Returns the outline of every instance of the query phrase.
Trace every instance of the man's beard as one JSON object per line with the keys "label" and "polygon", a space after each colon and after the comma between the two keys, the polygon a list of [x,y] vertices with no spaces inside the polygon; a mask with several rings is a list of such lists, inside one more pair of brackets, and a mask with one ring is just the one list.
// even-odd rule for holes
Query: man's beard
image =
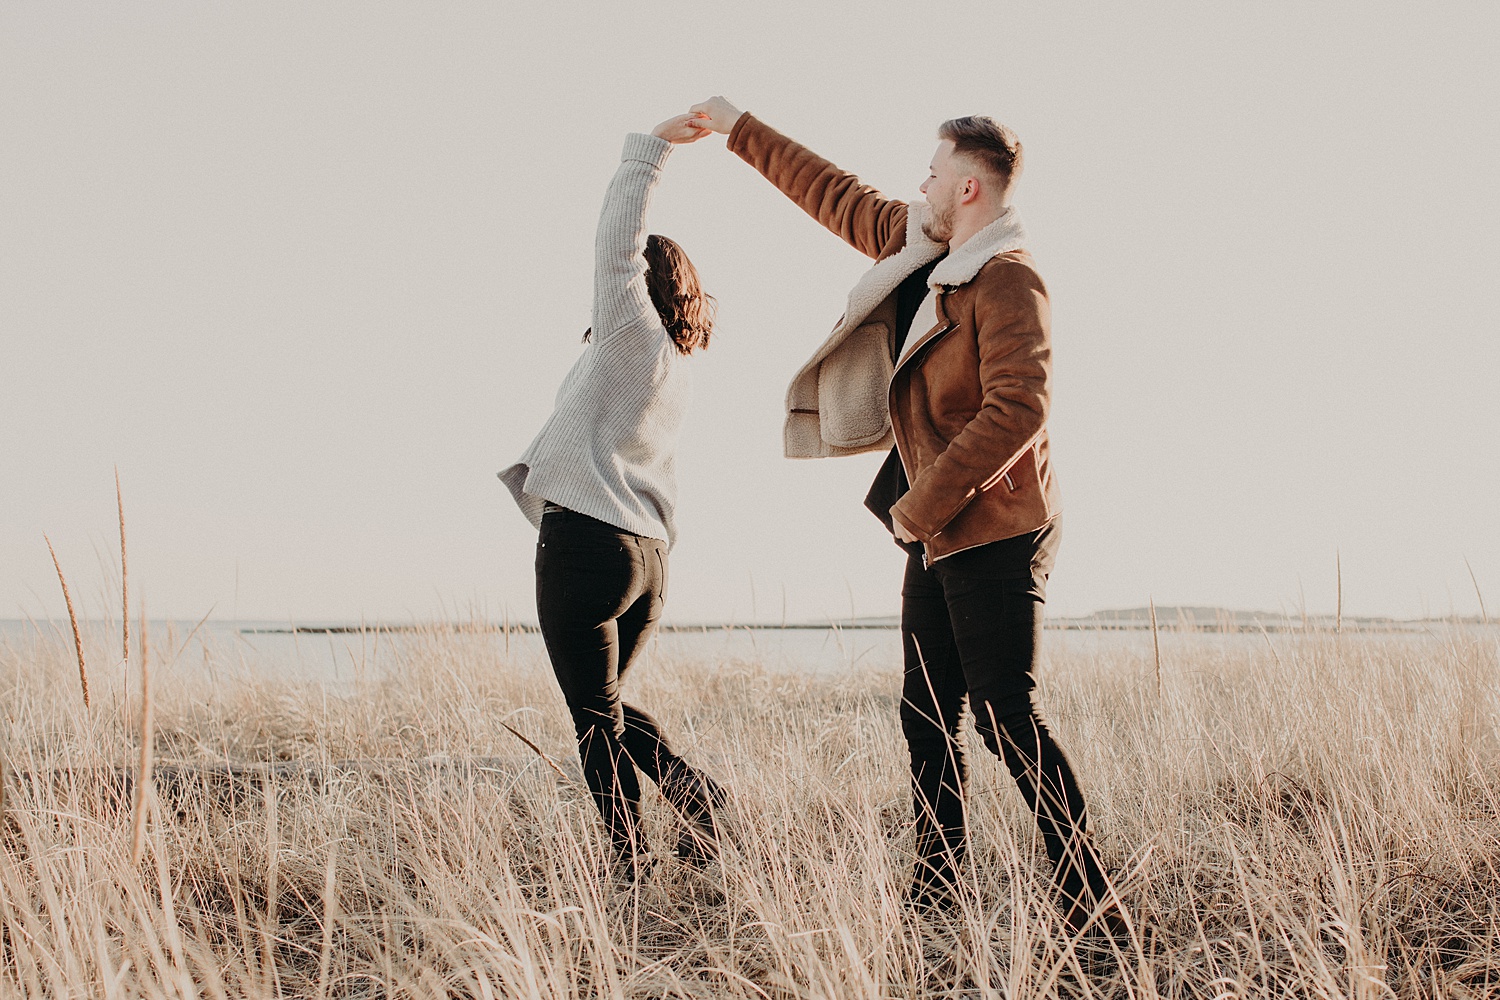
{"label": "man's beard", "polygon": [[940,243],[947,243],[951,238],[953,231],[955,211],[951,203],[942,208],[929,202],[929,211],[928,216],[921,225],[922,232],[930,240]]}

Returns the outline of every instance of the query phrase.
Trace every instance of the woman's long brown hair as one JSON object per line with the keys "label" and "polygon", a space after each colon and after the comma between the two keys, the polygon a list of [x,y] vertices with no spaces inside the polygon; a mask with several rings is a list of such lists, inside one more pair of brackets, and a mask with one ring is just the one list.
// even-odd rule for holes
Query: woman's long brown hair
{"label": "woman's long brown hair", "polygon": [[[669,336],[680,353],[686,355],[708,346],[715,317],[716,299],[703,292],[697,270],[680,246],[668,237],[653,234],[648,236],[644,254],[648,269],[645,276],[649,295]],[[585,332],[584,340],[589,341],[592,329]]]}

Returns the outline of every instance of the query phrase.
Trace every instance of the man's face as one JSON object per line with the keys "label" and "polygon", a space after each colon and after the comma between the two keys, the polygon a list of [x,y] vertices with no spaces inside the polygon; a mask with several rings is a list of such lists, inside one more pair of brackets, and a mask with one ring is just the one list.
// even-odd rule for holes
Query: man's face
{"label": "man's face", "polygon": [[928,217],[923,224],[923,232],[931,240],[944,243],[949,242],[953,233],[957,201],[957,188],[964,178],[959,174],[954,158],[954,143],[950,140],[942,140],[930,164],[928,177],[920,187],[931,209]]}

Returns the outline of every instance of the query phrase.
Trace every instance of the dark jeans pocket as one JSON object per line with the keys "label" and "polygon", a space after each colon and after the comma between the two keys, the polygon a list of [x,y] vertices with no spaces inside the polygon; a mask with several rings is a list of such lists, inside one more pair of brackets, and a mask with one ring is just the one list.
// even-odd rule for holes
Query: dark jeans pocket
{"label": "dark jeans pocket", "polygon": [[645,557],[648,561],[648,572],[649,570],[649,561],[654,561],[657,578],[655,582],[659,601],[664,602],[667,594],[669,573],[668,568],[668,559],[665,545],[657,540],[645,553]]}
{"label": "dark jeans pocket", "polygon": [[1019,631],[1027,635],[1026,644],[1034,646],[1037,640],[1035,631],[1039,623],[1042,603],[1034,596],[1031,579],[965,577],[944,579],[944,591],[955,636],[961,648],[969,644],[966,640],[977,638],[983,642],[1003,642],[1007,647],[1021,639],[1012,633]]}
{"label": "dark jeans pocket", "polygon": [[1019,577],[1012,575],[966,575],[944,573],[942,581],[943,591],[950,605],[976,600],[987,604],[997,612],[1009,612],[1041,603],[1032,593],[1033,582],[1030,577]]}
{"label": "dark jeans pocket", "polygon": [[566,546],[549,545],[539,548],[537,574],[539,600],[546,602],[550,610],[563,612],[568,618],[603,621],[617,616],[628,607],[642,569],[640,554],[634,547],[623,545],[600,545]]}

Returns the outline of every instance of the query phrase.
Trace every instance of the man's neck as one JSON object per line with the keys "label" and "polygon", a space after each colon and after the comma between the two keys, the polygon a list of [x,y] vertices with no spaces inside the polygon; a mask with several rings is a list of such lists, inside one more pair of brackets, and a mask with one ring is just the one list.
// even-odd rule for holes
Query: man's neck
{"label": "man's neck", "polygon": [[958,249],[972,237],[997,220],[1009,210],[1009,204],[975,213],[970,217],[956,219],[952,235],[947,243],[950,252]]}

